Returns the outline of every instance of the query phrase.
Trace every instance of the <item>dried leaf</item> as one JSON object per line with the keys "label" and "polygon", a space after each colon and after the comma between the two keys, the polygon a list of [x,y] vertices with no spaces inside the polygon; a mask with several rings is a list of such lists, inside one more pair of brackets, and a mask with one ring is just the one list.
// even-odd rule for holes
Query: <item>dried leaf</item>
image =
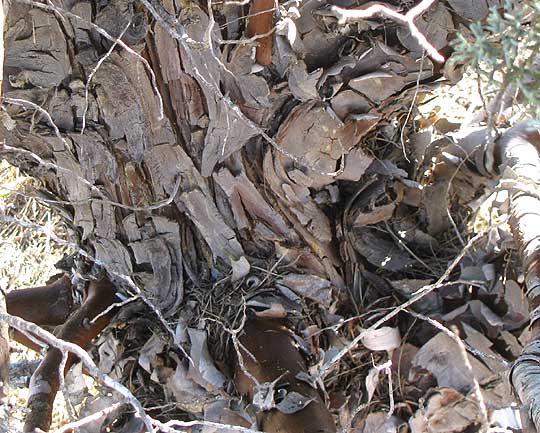
{"label": "dried leaf", "polygon": [[414,261],[407,253],[402,251],[394,242],[384,239],[380,235],[366,229],[358,229],[354,231],[354,242],[353,247],[372,264],[378,267],[392,271],[402,271],[411,265]]}
{"label": "dried leaf", "polygon": [[[234,406],[239,406],[232,401],[219,399],[205,406],[204,411],[204,420],[211,422],[249,428],[254,424],[254,420],[250,420],[249,416],[245,411]],[[204,427],[201,433],[230,433],[230,428],[224,428],[205,426]]]}
{"label": "dried leaf", "polygon": [[187,377],[193,380],[210,392],[214,392],[222,388],[226,380],[223,374],[216,368],[208,350],[207,343],[207,336],[206,331],[192,328],[187,328],[191,343],[191,347],[190,356],[193,361],[193,364],[190,363]]}
{"label": "dried leaf", "polygon": [[[122,401],[122,396],[116,392],[110,393],[100,393],[96,396],[88,395],[81,408],[78,416],[84,417],[93,415]],[[78,429],[80,433],[100,433],[104,431],[110,430],[110,427],[114,420],[121,414],[123,409],[120,406],[118,409],[111,413],[93,419],[92,422],[86,423]]]}
{"label": "dried leaf", "polygon": [[405,433],[403,427],[406,427],[406,423],[394,415],[389,417],[387,413],[381,412],[370,412],[366,418],[353,427],[352,433]]}
{"label": "dried leaf", "polygon": [[[345,157],[377,123],[380,117],[373,115],[368,115],[356,120],[352,119],[345,122],[341,121],[327,104],[316,101],[310,101],[301,104],[293,109],[287,118],[281,125],[276,136],[276,141],[290,154],[296,157],[303,166],[303,170],[311,179],[310,188],[319,189],[336,181],[335,176],[323,174],[336,172],[339,167],[339,160]],[[285,172],[293,171],[299,164],[293,164],[293,160],[278,153],[276,157]]]}
{"label": "dried leaf", "polygon": [[201,414],[207,402],[215,399],[214,395],[210,393],[204,388],[188,378],[188,369],[180,362],[178,362],[175,372],[166,379],[166,386],[175,398],[175,400],[179,407],[188,412],[195,414]]}
{"label": "dried leaf", "polygon": [[152,368],[157,355],[163,352],[165,346],[165,342],[163,338],[157,334],[153,334],[140,350],[140,353],[138,359],[139,365],[146,371],[151,374],[153,369]]}
{"label": "dried leaf", "polygon": [[409,421],[409,425],[411,429],[411,433],[455,433],[462,432],[476,423],[480,422],[480,411],[475,400],[466,398],[454,389],[442,388],[429,398],[425,409],[418,409],[416,413]]}
{"label": "dried leaf", "polygon": [[363,114],[368,112],[371,108],[369,101],[363,96],[351,90],[345,90],[340,92],[331,99],[331,105],[333,109],[343,122],[349,114]]}
{"label": "dried leaf", "polygon": [[449,0],[449,3],[453,10],[461,17],[474,21],[478,21],[483,19],[487,16],[489,11],[489,7],[494,6],[499,9],[502,5],[502,0]]}
{"label": "dried leaf", "polygon": [[367,392],[367,400],[365,404],[369,404],[373,397],[375,391],[379,383],[379,378],[380,370],[374,367],[369,370],[367,377],[366,375],[365,384]]}
{"label": "dried leaf", "polygon": [[323,70],[319,69],[309,73],[307,72],[305,63],[300,60],[289,67],[288,80],[289,87],[295,98],[301,101],[307,101],[317,99],[319,99],[319,94],[317,88],[317,84],[322,74]]}
{"label": "dried leaf", "polygon": [[504,300],[508,307],[508,312],[503,318],[504,322],[512,322],[512,329],[518,328],[524,324],[525,322],[529,320],[529,302],[524,292],[519,284],[513,280],[507,280],[504,287]]}
{"label": "dried leaf", "polygon": [[[432,283],[432,280],[408,279],[404,279],[402,280],[393,280],[389,281],[393,288],[399,291],[399,293],[409,299],[420,289]],[[416,311],[431,312],[439,311],[442,306],[442,300],[438,291],[432,291],[413,304],[411,308]]]}
{"label": "dried leaf", "polygon": [[315,399],[313,398],[306,397],[294,391],[287,393],[285,397],[275,406],[280,412],[287,414],[292,414],[300,411],[310,404]]}
{"label": "dried leaf", "polygon": [[362,227],[367,225],[376,224],[381,222],[386,221],[391,218],[393,214],[396,207],[395,203],[390,203],[385,205],[379,206],[375,208],[370,212],[366,213],[357,213],[354,220],[353,225],[356,227]]}
{"label": "dried leaf", "polygon": [[401,344],[401,336],[398,328],[389,327],[385,326],[380,328],[368,331],[366,335],[361,340],[365,347],[373,351],[390,351],[398,348]]}
{"label": "dried leaf", "polygon": [[123,347],[117,339],[113,335],[109,335],[102,344],[100,344],[98,349],[99,357],[99,369],[108,374],[111,372],[123,353]]}
{"label": "dried leaf", "polygon": [[333,301],[332,292],[332,287],[330,281],[313,275],[297,274],[293,274],[291,273],[280,279],[279,283],[287,287],[292,290],[297,294],[319,303],[323,306],[329,307]]}
{"label": "dried leaf", "polygon": [[468,353],[467,356],[472,368],[470,371],[465,364],[464,357],[464,350],[451,338],[443,333],[439,333],[422,346],[416,355],[413,361],[413,366],[424,368],[433,374],[437,379],[438,385],[442,387],[450,387],[463,392],[467,392],[471,389],[474,379],[481,382],[493,374],[490,370],[474,357]]}
{"label": "dried leaf", "polygon": [[255,313],[258,317],[265,318],[283,318],[287,317],[287,311],[283,306],[281,303],[279,303],[273,302],[275,303],[271,303],[268,309],[261,311],[256,311]]}
{"label": "dried leaf", "polygon": [[277,380],[273,382],[266,382],[260,383],[255,385],[254,394],[252,399],[252,403],[257,410],[258,411],[268,411],[276,407],[275,400],[275,388]]}
{"label": "dried leaf", "polygon": [[371,100],[373,103],[378,104],[399,91],[406,85],[405,79],[402,77],[391,73],[376,71],[353,79],[349,82],[349,86],[353,89],[359,92]]}

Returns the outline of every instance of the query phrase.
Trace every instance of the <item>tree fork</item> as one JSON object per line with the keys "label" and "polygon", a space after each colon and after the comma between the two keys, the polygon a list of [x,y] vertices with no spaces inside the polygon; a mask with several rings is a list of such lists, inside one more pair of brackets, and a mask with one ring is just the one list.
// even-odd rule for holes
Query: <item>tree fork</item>
{"label": "tree fork", "polygon": [[[65,356],[67,357],[63,374],[78,360],[71,354],[67,354],[55,348],[50,348],[31,378],[30,384],[28,405],[29,411],[24,428],[24,432],[48,431],[51,424],[54,399],[59,389],[61,380],[59,370]],[[59,329],[57,333],[58,338],[74,343],[83,348],[87,348],[91,342],[110,322],[115,313],[114,309],[102,315],[101,314],[116,301],[115,288],[108,280],[102,280],[98,282],[94,281],[90,283],[86,298],[83,303]],[[99,315],[96,321],[92,319]]]}

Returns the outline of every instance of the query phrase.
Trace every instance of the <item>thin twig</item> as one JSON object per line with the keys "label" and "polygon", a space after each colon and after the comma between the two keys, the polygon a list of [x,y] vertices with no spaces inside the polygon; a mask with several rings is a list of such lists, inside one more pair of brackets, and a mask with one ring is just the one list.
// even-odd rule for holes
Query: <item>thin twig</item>
{"label": "thin twig", "polygon": [[7,103],[25,108],[28,106],[38,111],[46,117],[54,132],[56,136],[65,146],[65,150],[71,152],[71,148],[72,148],[61,134],[59,129],[52,118],[49,112],[39,105],[31,101],[23,99],[18,98],[4,97],[2,101]]}
{"label": "thin twig", "polygon": [[58,429],[53,431],[52,433],[66,433],[70,432],[75,429],[83,426],[90,423],[98,421],[100,418],[113,412],[125,404],[127,404],[123,401],[121,401],[94,413],[82,418],[78,420],[64,425]]}
{"label": "thin twig", "polygon": [[323,378],[328,372],[331,367],[349,352],[358,345],[359,342],[369,333],[376,329],[389,320],[434,290],[444,285],[445,280],[449,277],[452,272],[466,254],[469,249],[479,240],[484,237],[487,232],[492,229],[492,225],[470,239],[466,246],[462,250],[458,256],[452,261],[450,265],[439,279],[435,283],[424,286],[415,292],[409,300],[396,307],[391,311],[368,328],[364,330],[348,344],[322,366],[318,374],[318,378]]}
{"label": "thin twig", "polygon": [[442,64],[446,60],[427,39],[423,33],[419,29],[413,21],[429,9],[437,0],[422,0],[420,3],[411,9],[404,15],[392,8],[381,4],[375,4],[364,9],[346,9],[335,6],[330,7],[330,13],[337,18],[339,24],[346,24],[347,22],[364,20],[376,16],[385,16],[398,23],[408,27],[412,36],[416,39],[420,46],[425,49],[429,56],[434,60]]}
{"label": "thin twig", "polygon": [[503,364],[505,368],[509,368],[512,364],[500,356],[496,356],[487,354],[476,349],[471,346],[460,338],[459,335],[448,328],[441,323],[429,317],[411,310],[407,308],[406,312],[412,316],[419,319],[427,322],[444,333],[455,341],[461,340],[462,344],[463,344],[467,351],[476,356],[481,358],[490,359],[494,360]]}
{"label": "thin twig", "polygon": [[224,430],[233,432],[246,433],[262,433],[261,431],[234,425],[224,424],[213,422],[200,420],[188,421],[171,420],[165,423],[152,419],[152,423],[157,427],[157,432],[162,431],[166,433],[171,433],[186,432],[186,427],[205,426],[217,428],[220,431]]}
{"label": "thin twig", "polygon": [[152,422],[151,418],[147,415],[143,407],[136,397],[123,385],[116,381],[100,370],[87,352],[78,345],[58,338],[49,332],[36,325],[21,318],[5,313],[0,312],[0,321],[4,321],[10,326],[18,330],[26,335],[31,334],[35,335],[51,346],[56,348],[64,354],[71,352],[80,359],[89,375],[97,379],[106,386],[124,396],[127,403],[131,405],[140,417],[149,432],[153,432]]}

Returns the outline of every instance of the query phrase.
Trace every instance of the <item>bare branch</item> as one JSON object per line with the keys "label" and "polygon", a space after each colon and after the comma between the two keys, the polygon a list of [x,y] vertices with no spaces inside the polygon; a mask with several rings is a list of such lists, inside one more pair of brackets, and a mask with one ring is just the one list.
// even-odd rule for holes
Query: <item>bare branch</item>
{"label": "bare branch", "polygon": [[338,19],[338,23],[343,24],[353,21],[358,21],[379,16],[386,17],[409,28],[411,34],[426,51],[431,58],[439,63],[443,63],[445,59],[427,39],[423,33],[418,28],[413,21],[429,9],[437,0],[422,0],[420,3],[411,9],[404,15],[392,8],[381,4],[376,4],[364,9],[346,9],[335,6],[330,7],[330,13]]}
{"label": "bare branch", "polygon": [[124,386],[100,370],[90,356],[84,349],[77,345],[60,339],[56,337],[51,333],[32,323],[6,313],[0,313],[0,321],[6,322],[10,326],[18,330],[26,335],[33,334],[51,346],[56,348],[64,354],[70,352],[79,358],[85,367],[88,373],[109,388],[124,396],[127,403],[130,404],[141,418],[149,432],[153,430],[151,418],[146,413],[143,407],[136,397]]}

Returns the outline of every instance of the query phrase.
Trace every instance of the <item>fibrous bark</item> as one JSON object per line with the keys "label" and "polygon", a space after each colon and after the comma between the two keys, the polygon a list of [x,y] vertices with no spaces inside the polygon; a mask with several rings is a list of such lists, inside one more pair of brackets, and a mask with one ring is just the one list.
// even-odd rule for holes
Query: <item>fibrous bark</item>
{"label": "fibrous bark", "polygon": [[[6,75],[6,110],[0,113],[0,127],[6,146],[2,154],[37,178],[68,216],[72,239],[80,248],[76,251],[105,271],[109,280],[128,296],[138,296],[148,307],[153,320],[168,331],[166,341],[153,346],[144,342],[145,351],[172,354],[162,366],[139,360],[140,366],[173,395],[178,406],[195,418],[208,411],[216,397],[225,395],[223,375],[205,357],[199,329],[184,330],[183,319],[196,328],[206,321],[189,315],[195,300],[226,287],[237,295],[233,304],[238,318],[250,272],[257,281],[249,309],[257,312],[266,305],[259,299],[270,292],[271,308],[261,314],[284,316],[300,309],[299,296],[326,319],[341,301],[345,307],[364,277],[378,281],[369,266],[392,272],[408,270],[415,261],[391,238],[372,227],[409,207],[418,185],[409,179],[407,171],[365,149],[364,139],[375,145],[398,142],[402,137],[402,120],[416,96],[415,83],[435,78],[435,66],[408,40],[400,23],[372,22],[334,32],[336,21],[321,10],[333,2],[306,1],[278,13],[265,11],[276,2],[257,1],[250,7],[179,0],[74,1],[61,4],[18,0],[12,3],[8,17]],[[271,381],[305,404],[280,410],[263,404],[262,426],[270,431],[304,432],[335,431],[333,419],[318,391],[300,378],[308,366],[281,322],[248,320],[240,340],[263,366],[244,356],[248,370],[272,396]],[[49,427],[51,406],[59,384],[58,367],[63,355],[53,348],[33,377],[27,430]],[[59,335],[85,346],[107,322],[108,315],[86,328],[85,321],[112,302],[112,288],[106,282],[103,295],[90,296],[61,329]],[[452,12],[441,2],[433,12],[444,19],[432,26],[424,25],[442,49],[453,27]],[[207,304],[229,309],[226,299],[216,295]],[[253,386],[239,381],[240,392],[256,398]],[[238,38],[242,29],[251,40],[231,44],[225,39]],[[414,247],[429,236],[421,232],[408,240]],[[273,267],[281,264],[286,275],[275,278]],[[377,31],[373,39],[359,36],[368,28]],[[261,14],[242,23],[248,10]],[[280,23],[273,35],[266,35],[279,17]],[[183,345],[191,338],[190,360]],[[387,44],[387,32],[391,31],[395,47]],[[357,2],[344,0],[342,7],[354,7]],[[80,264],[76,271],[84,275],[88,270]],[[99,288],[92,282],[90,294]],[[217,321],[212,311],[206,318]],[[264,336],[262,349],[257,334]],[[267,351],[266,344],[280,349]]]}

